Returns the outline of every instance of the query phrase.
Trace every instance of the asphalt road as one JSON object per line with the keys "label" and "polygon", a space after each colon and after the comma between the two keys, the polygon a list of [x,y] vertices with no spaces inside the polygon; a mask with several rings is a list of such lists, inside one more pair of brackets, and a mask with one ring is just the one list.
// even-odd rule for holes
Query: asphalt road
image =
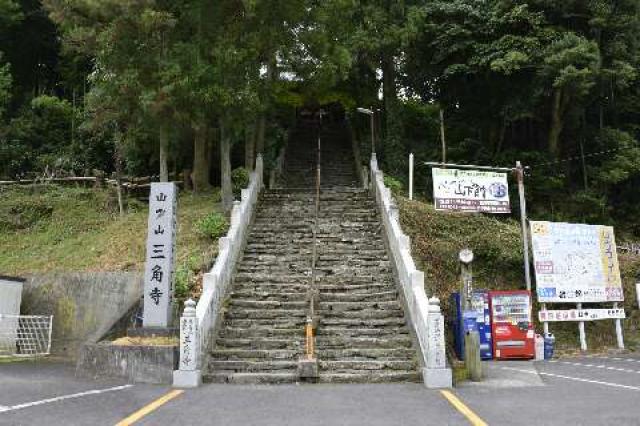
{"label": "asphalt road", "polygon": [[[640,425],[640,355],[621,355],[604,357],[581,357],[544,362],[536,362],[535,366],[544,385],[501,389],[466,386],[457,389],[457,395],[485,421],[491,425],[533,424],[540,425]],[[517,373],[518,367],[510,363],[508,371]]]}
{"label": "asphalt road", "polygon": [[[438,391],[429,390],[418,384],[360,385],[297,385],[275,386],[208,385],[197,389],[187,390],[164,404],[148,405],[172,391],[169,386],[129,385],[119,380],[95,381],[75,378],[73,365],[52,362],[28,363],[0,363],[0,425],[114,425],[144,407],[150,411],[135,424],[146,425],[443,425],[468,425],[470,421]],[[535,424],[540,425],[640,425],[640,355],[622,355],[617,357],[584,357],[537,363],[491,363],[491,378],[480,384],[469,384],[456,388],[453,392],[472,412],[489,425]]]}

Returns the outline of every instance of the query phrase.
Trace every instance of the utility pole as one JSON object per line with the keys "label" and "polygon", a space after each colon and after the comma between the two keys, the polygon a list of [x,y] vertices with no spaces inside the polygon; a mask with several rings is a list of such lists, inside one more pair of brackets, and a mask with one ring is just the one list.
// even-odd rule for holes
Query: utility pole
{"label": "utility pole", "polygon": [[439,112],[440,118],[440,131],[441,135],[442,151],[442,164],[446,163],[446,142],[445,137],[444,116],[444,111],[441,107]]}
{"label": "utility pole", "polygon": [[518,187],[520,206],[520,210],[522,233],[523,246],[524,264],[526,289],[531,292],[531,279],[529,259],[529,241],[527,223],[526,202],[524,188],[524,169],[520,161],[517,161],[515,171],[517,177]]}

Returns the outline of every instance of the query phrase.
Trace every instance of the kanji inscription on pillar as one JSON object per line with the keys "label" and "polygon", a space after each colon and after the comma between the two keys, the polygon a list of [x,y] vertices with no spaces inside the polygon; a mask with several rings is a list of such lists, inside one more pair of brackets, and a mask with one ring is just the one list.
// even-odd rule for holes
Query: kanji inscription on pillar
{"label": "kanji inscription on pillar", "polygon": [[148,233],[146,251],[144,298],[144,314],[143,323],[144,327],[166,327],[170,325],[173,296],[173,265],[175,245],[176,216],[177,212],[177,186],[173,183],[151,183],[149,206]]}

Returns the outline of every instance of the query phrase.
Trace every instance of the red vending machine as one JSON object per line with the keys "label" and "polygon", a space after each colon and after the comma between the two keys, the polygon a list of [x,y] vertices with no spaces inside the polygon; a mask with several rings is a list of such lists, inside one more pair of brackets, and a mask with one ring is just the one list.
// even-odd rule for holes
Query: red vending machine
{"label": "red vending machine", "polygon": [[520,291],[493,291],[489,292],[493,349],[495,359],[530,359],[535,357],[535,335],[531,315],[531,295],[529,291],[522,290]]}

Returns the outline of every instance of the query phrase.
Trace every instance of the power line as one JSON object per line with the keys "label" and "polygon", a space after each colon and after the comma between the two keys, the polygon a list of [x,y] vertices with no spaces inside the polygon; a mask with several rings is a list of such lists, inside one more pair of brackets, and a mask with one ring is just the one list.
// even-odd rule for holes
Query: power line
{"label": "power line", "polygon": [[624,147],[619,147],[597,152],[586,154],[584,156],[580,155],[575,155],[577,156],[570,157],[563,159],[550,162],[536,164],[529,167],[539,167],[553,165],[573,161],[604,155],[626,149],[633,148],[628,146],[622,146]]}

